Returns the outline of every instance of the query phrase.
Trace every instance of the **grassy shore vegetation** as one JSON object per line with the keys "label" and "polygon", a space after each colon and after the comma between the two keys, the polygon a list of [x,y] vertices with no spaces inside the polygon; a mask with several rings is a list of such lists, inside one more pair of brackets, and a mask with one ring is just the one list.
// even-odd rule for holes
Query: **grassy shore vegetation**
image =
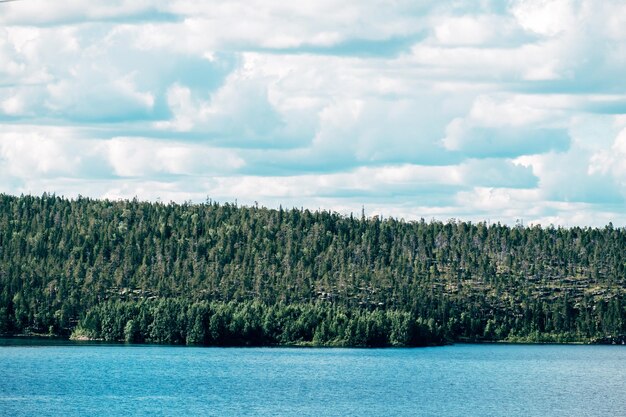
{"label": "grassy shore vegetation", "polygon": [[438,344],[448,341],[583,342],[626,334],[626,229],[610,225],[600,228],[511,227],[499,224],[473,223],[454,220],[429,222],[347,216],[299,209],[279,210],[207,202],[203,204],[174,204],[80,199],[70,200],[45,194],[41,197],[0,195],[0,334],[44,333],[98,339],[217,345],[286,345],[394,346]]}

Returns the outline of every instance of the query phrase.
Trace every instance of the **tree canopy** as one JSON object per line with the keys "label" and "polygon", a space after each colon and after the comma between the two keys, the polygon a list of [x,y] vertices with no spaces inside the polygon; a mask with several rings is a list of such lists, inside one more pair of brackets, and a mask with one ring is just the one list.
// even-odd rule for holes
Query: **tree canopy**
{"label": "tree canopy", "polygon": [[325,211],[271,209],[210,202],[199,204],[175,204],[66,198],[45,194],[41,197],[0,195],[0,334],[45,333],[68,335],[74,330],[103,339],[225,345],[305,343],[354,346],[415,345],[464,340],[582,341],[626,333],[626,229],[609,225],[603,228],[515,226],[457,221],[405,221],[392,218],[345,216]]}

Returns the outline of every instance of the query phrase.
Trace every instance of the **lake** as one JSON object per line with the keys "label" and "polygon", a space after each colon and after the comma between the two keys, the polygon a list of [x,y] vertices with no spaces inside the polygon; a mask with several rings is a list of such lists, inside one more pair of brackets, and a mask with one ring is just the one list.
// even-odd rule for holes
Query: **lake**
{"label": "lake", "polygon": [[486,344],[407,349],[205,348],[139,345],[101,345],[5,340],[0,340],[0,416],[144,415],[279,416],[593,416],[624,415],[626,411],[626,348],[619,346],[525,345]]}

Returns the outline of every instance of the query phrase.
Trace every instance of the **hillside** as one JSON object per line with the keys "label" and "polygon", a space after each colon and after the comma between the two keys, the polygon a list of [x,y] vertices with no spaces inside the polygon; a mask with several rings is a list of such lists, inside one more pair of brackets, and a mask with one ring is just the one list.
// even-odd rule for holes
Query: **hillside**
{"label": "hillside", "polygon": [[0,195],[0,334],[47,333],[101,338],[174,343],[233,344],[413,345],[470,340],[549,341],[587,341],[626,333],[626,229],[609,226],[602,228],[509,227],[504,225],[456,221],[432,222],[358,217],[296,209],[280,210],[212,203],[179,205],[133,201],[70,200],[46,194],[41,197]]}

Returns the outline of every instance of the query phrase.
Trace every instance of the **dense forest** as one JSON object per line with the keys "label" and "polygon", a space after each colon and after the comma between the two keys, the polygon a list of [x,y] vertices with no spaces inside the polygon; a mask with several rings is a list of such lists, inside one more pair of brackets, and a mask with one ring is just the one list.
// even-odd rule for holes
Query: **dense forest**
{"label": "dense forest", "polygon": [[209,202],[202,204],[174,204],[63,198],[45,194],[41,197],[0,195],[0,334],[46,334],[138,342],[220,345],[416,346],[461,341],[587,342],[622,337],[626,332],[626,229],[609,225],[603,228],[527,227],[457,221],[409,221],[295,209],[270,209]]}

